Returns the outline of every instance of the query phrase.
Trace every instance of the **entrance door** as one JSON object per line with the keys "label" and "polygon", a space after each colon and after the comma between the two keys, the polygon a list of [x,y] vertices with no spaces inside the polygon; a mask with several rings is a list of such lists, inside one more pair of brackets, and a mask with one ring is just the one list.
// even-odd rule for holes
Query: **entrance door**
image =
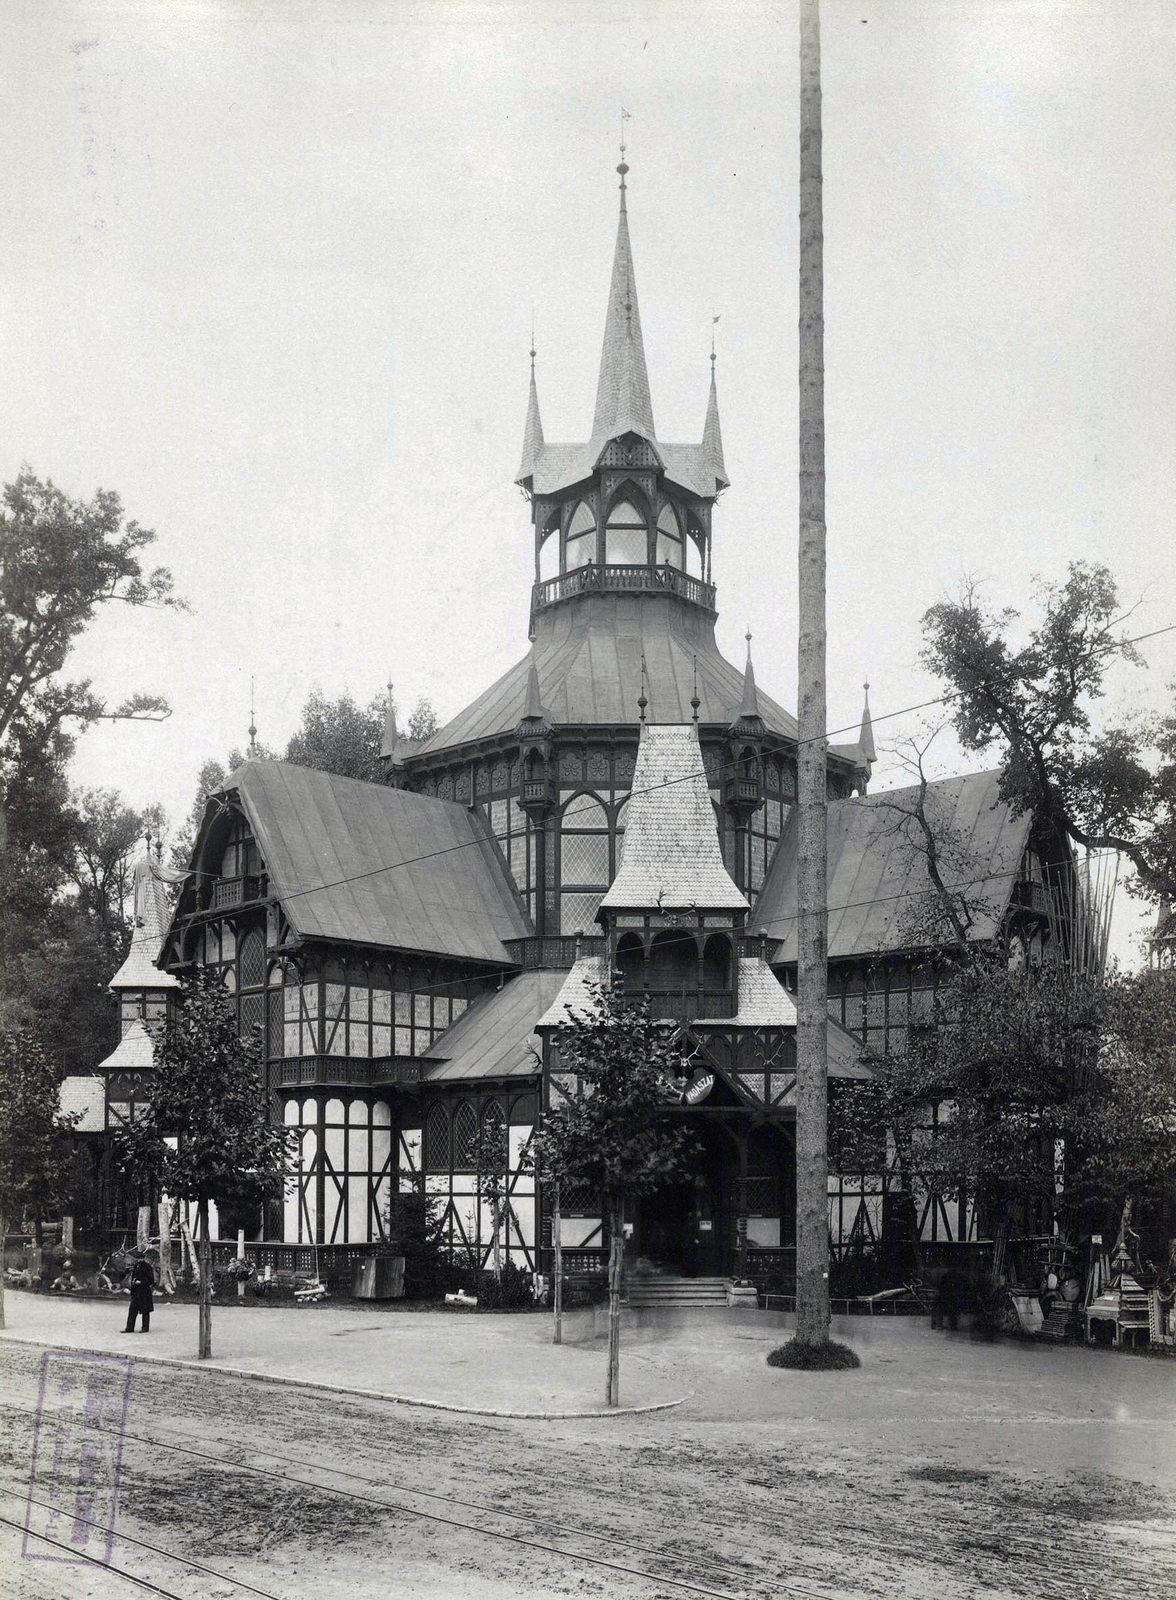
{"label": "entrance door", "polygon": [[731,1226],[721,1174],[708,1166],[689,1180],[668,1184],[641,1201],[638,1253],[661,1269],[689,1276],[720,1276],[731,1269],[726,1236]]}

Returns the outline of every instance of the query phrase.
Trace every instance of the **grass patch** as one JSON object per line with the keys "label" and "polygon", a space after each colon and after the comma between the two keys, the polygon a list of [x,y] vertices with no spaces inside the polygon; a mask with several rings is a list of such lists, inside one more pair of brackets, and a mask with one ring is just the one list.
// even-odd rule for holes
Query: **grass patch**
{"label": "grass patch", "polygon": [[849,1346],[830,1340],[816,1343],[799,1341],[794,1338],[769,1353],[766,1364],[773,1367],[815,1371],[856,1369],[861,1365],[859,1357]]}

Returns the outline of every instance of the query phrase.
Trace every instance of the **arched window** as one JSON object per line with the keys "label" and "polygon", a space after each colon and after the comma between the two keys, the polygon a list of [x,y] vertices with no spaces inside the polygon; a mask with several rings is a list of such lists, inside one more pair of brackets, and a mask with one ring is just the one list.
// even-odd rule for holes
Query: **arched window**
{"label": "arched window", "polygon": [[706,942],[703,954],[703,988],[709,991],[723,992],[730,988],[731,953],[730,942],[724,935],[712,935]]}
{"label": "arched window", "polygon": [[220,863],[220,876],[224,879],[236,879],[247,876],[258,876],[262,870],[262,863],[257,844],[245,817],[238,812],[233,818]]}
{"label": "arched window", "polygon": [[682,535],[675,512],[671,505],[666,504],[658,516],[656,548],[656,565],[661,566],[667,563],[672,567],[680,569],[684,568]]}
{"label": "arched window", "polygon": [[502,1105],[497,1101],[488,1101],[483,1108],[480,1166],[484,1172],[505,1171],[509,1164],[505,1115]]}
{"label": "arched window", "polygon": [[641,939],[636,934],[628,933],[620,938],[617,945],[616,960],[627,994],[639,994],[643,988],[644,978],[644,951]]}
{"label": "arched window", "polygon": [[701,548],[697,540],[692,536],[688,534],[684,541],[686,571],[692,576],[702,579],[703,573],[703,561]]}
{"label": "arched window", "polygon": [[606,545],[605,562],[611,565],[646,565],[648,561],[648,544],[646,520],[629,501],[621,501],[610,512],[606,533]]}
{"label": "arched window", "polygon": [[587,503],[581,502],[576,508],[568,528],[565,544],[565,571],[570,572],[596,559],[596,521]]}
{"label": "arched window", "polygon": [[697,987],[697,945],[692,935],[680,930],[670,930],[656,934],[650,947],[650,986],[655,989],[671,991]]}
{"label": "arched window", "polygon": [[607,812],[601,802],[594,794],[579,794],[567,803],[561,821],[561,927],[564,934],[590,930],[600,901],[609,884],[609,837]]}
{"label": "arched window", "polygon": [[560,514],[558,508],[548,519],[539,536],[536,574],[538,581],[545,581],[558,575],[559,571],[560,551],[559,533],[561,524]]}
{"label": "arched window", "polygon": [[247,989],[263,987],[265,979],[264,941],[259,931],[255,930],[248,933],[241,943],[239,951],[239,979],[241,987]]}
{"label": "arched window", "polygon": [[473,1104],[463,1100],[456,1109],[453,1122],[453,1161],[455,1170],[475,1171],[477,1167],[478,1155],[478,1119]]}
{"label": "arched window", "polygon": [[429,1109],[425,1126],[425,1147],[424,1156],[425,1170],[429,1172],[448,1172],[450,1165],[449,1132],[449,1119],[447,1108],[442,1104],[436,1103]]}

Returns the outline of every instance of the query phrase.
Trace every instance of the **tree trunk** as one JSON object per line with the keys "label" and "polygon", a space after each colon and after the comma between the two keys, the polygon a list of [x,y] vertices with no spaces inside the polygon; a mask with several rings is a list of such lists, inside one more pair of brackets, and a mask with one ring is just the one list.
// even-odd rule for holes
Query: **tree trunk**
{"label": "tree trunk", "polygon": [[800,0],[799,549],[798,944],[797,1111],[797,1340],[815,1343],[827,1342],[829,1331],[827,1152],[827,802],[823,297],[823,265],[819,0]]}
{"label": "tree trunk", "polygon": [[5,1286],[5,1274],[7,1269],[6,1246],[6,1218],[2,1209],[0,1209],[0,1329],[5,1328],[5,1304],[4,1300]]}
{"label": "tree trunk", "polygon": [[624,1201],[610,1197],[608,1207],[610,1238],[608,1278],[609,1312],[608,1339],[608,1367],[606,1391],[606,1406],[619,1406],[619,1368],[621,1296],[623,1276],[624,1242]]}
{"label": "tree trunk", "polygon": [[554,1204],[552,1226],[553,1256],[553,1298],[554,1320],[553,1343],[562,1344],[563,1278],[560,1196],[558,1184],[554,1191]]}
{"label": "tree trunk", "polygon": [[209,1234],[208,1205],[207,1199],[202,1197],[198,1203],[198,1226],[199,1230],[198,1249],[200,1273],[198,1307],[198,1359],[211,1358],[211,1315],[212,1255]]}

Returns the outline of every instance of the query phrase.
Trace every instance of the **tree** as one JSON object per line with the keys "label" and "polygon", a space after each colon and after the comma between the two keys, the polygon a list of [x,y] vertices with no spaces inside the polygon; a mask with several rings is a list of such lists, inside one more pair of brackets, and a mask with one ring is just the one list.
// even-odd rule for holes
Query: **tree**
{"label": "tree", "polygon": [[148,1114],[119,1136],[124,1167],[140,1182],[197,1205],[199,1222],[200,1304],[198,1358],[211,1356],[211,1250],[208,1232],[208,1202],[236,1206],[255,1205],[284,1192],[290,1135],[269,1123],[260,1072],[261,1047],[257,1038],[240,1038],[234,1009],[214,973],[202,970],[183,983],[179,1006],[155,1040],[155,1075]]}
{"label": "tree", "polygon": [[1149,1194],[1172,1168],[1176,1122],[1176,984],[1166,972],[1129,976],[1068,969],[1055,959],[1016,968],[992,952],[975,955],[938,994],[934,1018],[911,1032],[906,1051],[876,1062],[873,1082],[843,1086],[833,1105],[836,1144],[845,1167],[877,1171],[882,1157],[880,1130],[889,1130],[894,1168],[908,1190],[947,1195],[963,1190],[977,1203],[985,1231],[1073,1232],[1106,1228],[1128,1198]]}
{"label": "tree", "polygon": [[647,999],[636,1002],[593,986],[590,1007],[556,1029],[552,1041],[553,1101],[534,1140],[534,1162],[541,1177],[548,1183],[585,1185],[602,1196],[609,1233],[609,1346],[606,1404],[619,1404],[619,1345],[625,1211],[627,1201],[656,1189],[682,1170],[694,1144],[686,1129],[670,1115],[669,1106],[677,1097],[673,1081],[686,1075],[674,1024],[654,1019]]}
{"label": "tree", "polygon": [[48,481],[42,483],[26,470],[4,488],[0,513],[0,806],[21,762],[52,751],[69,755],[62,728],[68,720],[83,726],[102,717],[159,719],[169,710],[159,697],[136,694],[111,711],[92,691],[89,681],[63,682],[59,677],[74,642],[101,607],[113,604],[179,607],[168,570],[160,567],[145,573],[138,557],[156,536],[133,521],[125,523],[118,495],[100,489],[89,502],[70,499]]}
{"label": "tree", "polygon": [[431,701],[426,697],[420,696],[409,717],[407,727],[407,741],[414,745],[422,745],[432,738],[439,730],[440,725]]}
{"label": "tree", "polygon": [[[27,1033],[0,1033],[0,1258],[3,1254],[9,1220],[18,1220],[25,1210],[32,1210],[38,1219],[69,1192],[71,1148],[70,1131],[77,1119],[61,1115],[59,1104],[59,1081],[48,1056],[34,1037]],[[0,1259],[0,1328],[4,1327],[4,1261]]]}
{"label": "tree", "polygon": [[1035,594],[1041,616],[1019,648],[1010,638],[1020,613],[1010,608],[994,612],[986,607],[972,584],[957,599],[940,601],[925,614],[923,661],[947,683],[955,730],[966,751],[1001,753],[1001,796],[1086,849],[1120,851],[1134,870],[1128,887],[1156,903],[1176,900],[1176,709],[1096,728],[1092,706],[1103,695],[1106,670],[1116,661],[1142,664],[1136,649],[1122,634],[1117,585],[1106,566],[1073,562],[1064,583],[1038,583]]}
{"label": "tree", "polygon": [[500,1109],[495,1106],[482,1122],[478,1147],[475,1181],[476,1196],[479,1209],[477,1233],[479,1241],[475,1269],[481,1271],[480,1229],[481,1207],[485,1206],[489,1209],[492,1232],[492,1267],[495,1283],[500,1285],[502,1278],[501,1240],[503,1224],[506,1219],[509,1190],[509,1138],[505,1121]]}
{"label": "tree", "polygon": [[158,804],[137,811],[116,790],[82,789],[73,798],[77,818],[72,879],[77,888],[79,909],[94,916],[111,949],[121,961],[132,935],[133,866],[149,833],[161,840],[165,824],[163,810]]}
{"label": "tree", "polygon": [[385,704],[377,698],[366,708],[359,707],[348,692],[329,702],[318,687],[311,690],[303,709],[301,725],[286,745],[285,759],[314,769],[368,781],[379,781],[382,775],[380,752],[384,728]]}

